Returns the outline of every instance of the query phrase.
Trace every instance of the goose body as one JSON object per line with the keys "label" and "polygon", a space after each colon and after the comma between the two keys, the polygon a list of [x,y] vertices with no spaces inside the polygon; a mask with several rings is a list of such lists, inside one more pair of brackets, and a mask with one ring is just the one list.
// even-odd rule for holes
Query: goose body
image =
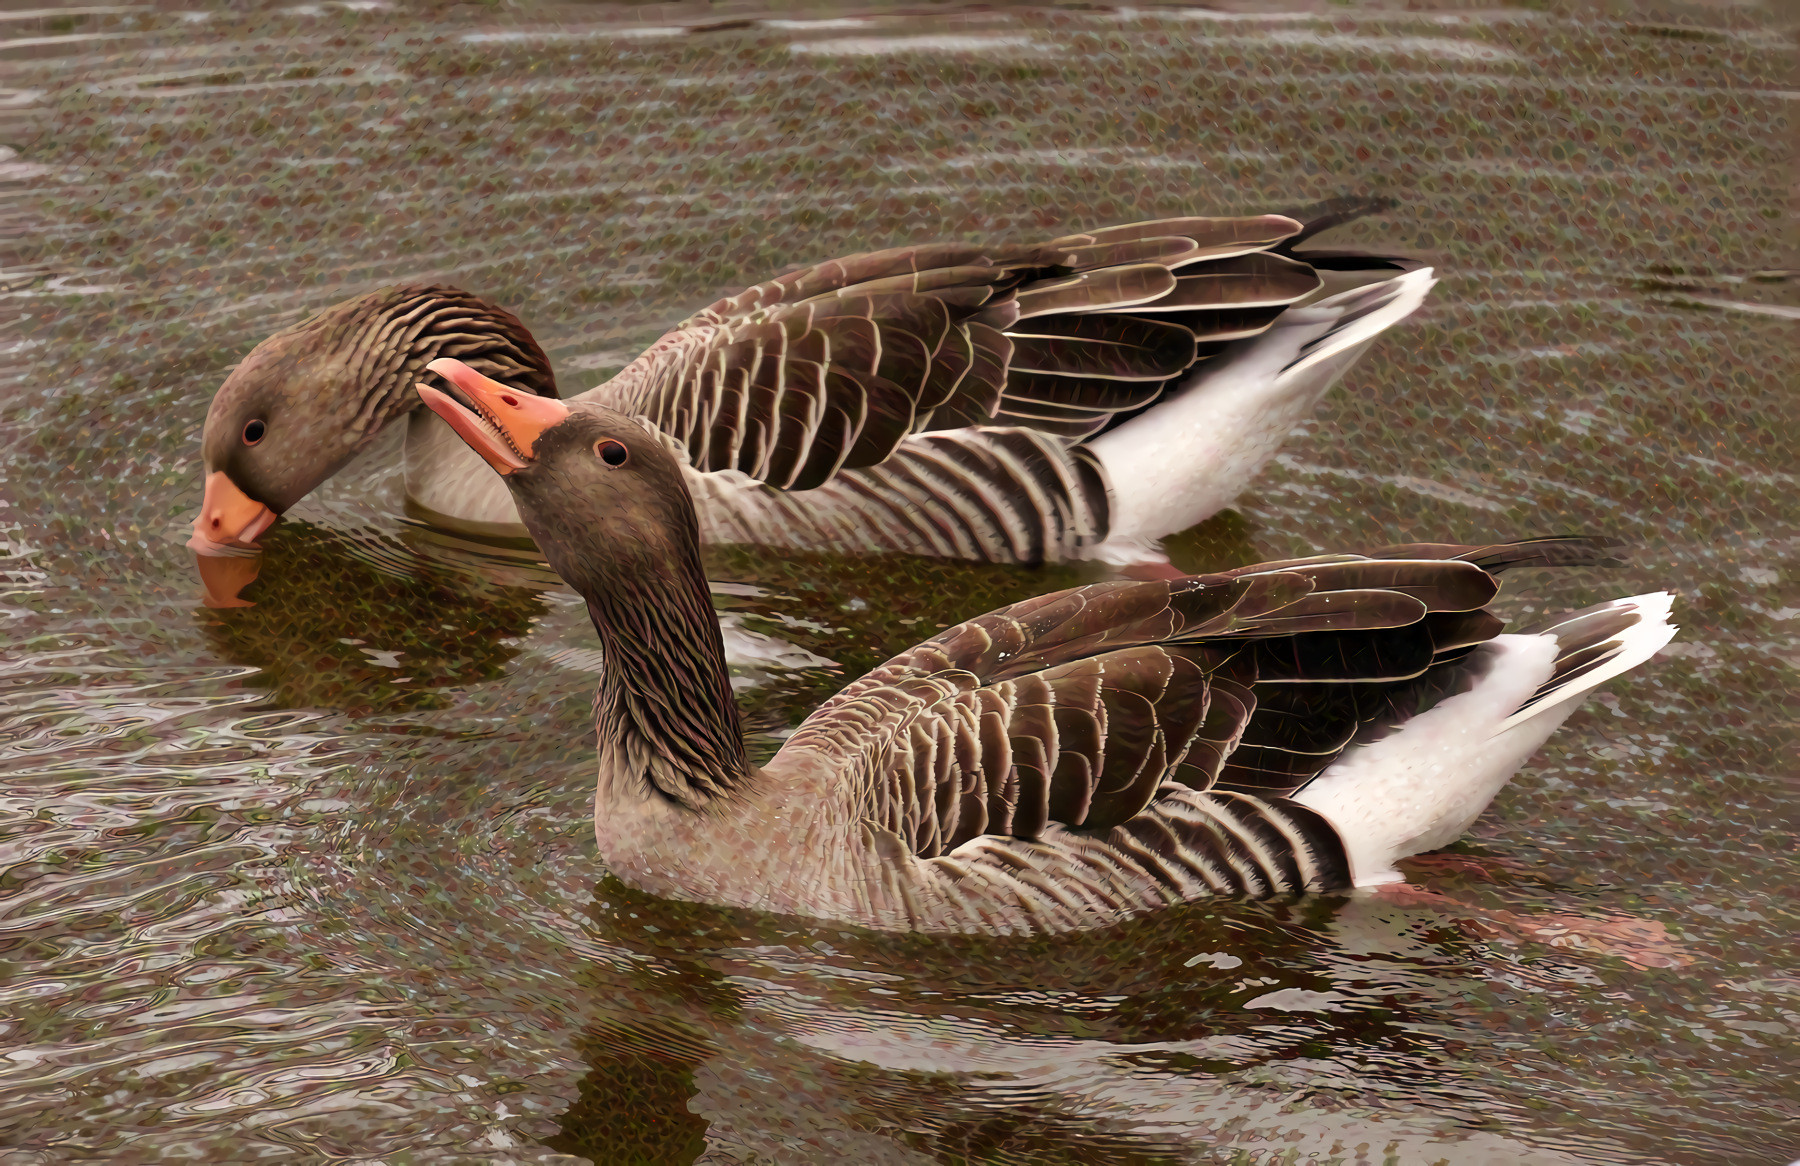
{"label": "goose body", "polygon": [[1606,548],[1587,539],[1551,539],[1483,547],[1430,544],[1271,563],[1211,575],[1102,583],[1044,595],[967,621],[899,655],[824,703],[762,768],[748,763],[698,555],[699,529],[682,464],[649,426],[615,411],[517,397],[452,360],[436,365],[476,411],[425,385],[420,394],[503,478],[549,562],[587,601],[606,659],[595,710],[599,760],[595,820],[600,856],[618,877],[653,894],[851,921],[878,928],[935,931],[1052,931],[1091,927],[1210,894],[1271,896],[1391,882],[1397,859],[1453,841],[1591,688],[1647,660],[1673,636],[1666,593],[1617,600],[1572,614],[1537,632],[1506,634],[1488,607],[1504,568],[1602,563]]}
{"label": "goose body", "polygon": [[[1418,308],[1433,283],[1430,269],[1382,256],[1295,250],[1295,244],[1372,206],[1329,206],[1313,217],[1184,218],[1114,227],[1027,245],[942,244],[864,254],[800,269],[716,303],[675,328],[609,381],[572,399],[647,419],[677,451],[706,540],[852,553],[893,552],[1020,563],[1088,558],[1161,561],[1158,540],[1226,506],[1374,337]],[[438,524],[489,533],[526,533],[509,492],[411,391],[434,359],[453,356],[514,391],[556,398],[554,372],[530,333],[512,314],[455,288],[422,285],[387,289],[340,304],[258,345],[214,395],[203,440],[207,490],[193,545],[201,554],[246,545],[395,421],[405,418],[408,509]]]}

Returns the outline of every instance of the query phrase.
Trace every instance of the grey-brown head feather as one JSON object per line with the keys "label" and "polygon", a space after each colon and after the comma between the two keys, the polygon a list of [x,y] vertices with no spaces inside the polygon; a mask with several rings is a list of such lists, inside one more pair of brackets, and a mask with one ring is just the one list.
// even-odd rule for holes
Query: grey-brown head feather
{"label": "grey-brown head feather", "polygon": [[[413,385],[421,380],[452,391],[424,367],[432,360],[449,355],[518,390],[551,397],[558,395],[549,361],[524,325],[508,311],[459,289],[433,285],[388,287],[335,305],[263,341],[228,375],[209,408],[202,444],[207,470],[223,470],[247,495],[281,513],[344,466],[389,423],[419,406]],[[243,440],[245,426],[254,419],[265,424],[263,439],[252,445]]]}

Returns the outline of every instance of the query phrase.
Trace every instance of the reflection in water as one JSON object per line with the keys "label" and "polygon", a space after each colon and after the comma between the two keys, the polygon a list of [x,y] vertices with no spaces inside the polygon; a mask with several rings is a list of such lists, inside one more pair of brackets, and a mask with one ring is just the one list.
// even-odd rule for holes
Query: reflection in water
{"label": "reflection in water", "polygon": [[[343,4],[249,3],[205,10],[87,5],[8,20],[0,114],[11,127],[1,285],[16,392],[0,394],[0,1155],[15,1163],[192,1161],[878,1163],[1191,1162],[1786,1163],[1800,990],[1792,965],[1797,632],[1794,268],[1782,217],[1791,205],[1792,35],[1767,5],[1405,11],[1345,4],[1251,20],[1218,9],[1016,10],[761,24],[664,10],[656,37],[598,10]],[[1521,620],[1619,593],[1679,590],[1682,649],[1576,715],[1452,854],[1411,862],[1405,891],[1280,905],[1202,904],[1111,932],[1047,943],[908,940],[640,899],[605,881],[593,861],[592,630],[530,552],[405,524],[395,449],[338,478],[266,537],[272,586],[254,609],[197,612],[188,538],[206,398],[256,341],[326,303],[429,272],[528,314],[571,393],[603,378],[685,313],[784,265],[926,238],[1040,238],[1066,224],[1275,207],[1369,191],[1400,202],[1345,242],[1427,258],[1444,277],[1427,307],[1366,357],[1249,492],[1175,551],[1190,569],[1416,539],[1600,532],[1635,544],[1627,570],[1508,581]],[[734,676],[759,751],[843,682],[944,624],[1080,577],[902,561],[773,560],[720,549],[707,563],[721,615],[748,636]]]}
{"label": "reflection in water", "polygon": [[421,558],[406,556],[389,541],[370,535],[336,535],[290,521],[266,535],[261,577],[244,594],[255,606],[205,613],[200,617],[214,652],[257,670],[245,683],[266,690],[280,707],[331,707],[361,714],[443,706],[442,686],[475,684],[499,676],[518,650],[518,640],[545,611],[536,587],[498,584],[473,573],[452,574]]}
{"label": "reflection in water", "polygon": [[648,1013],[603,1019],[584,1032],[580,1046],[591,1067],[550,1145],[602,1161],[688,1162],[708,1143],[784,1160],[802,1146],[831,1147],[850,1161],[1185,1162],[1196,1129],[1245,1145],[1268,1137],[1304,1156],[1377,1140],[1406,1160],[1459,1144],[1457,1161],[1573,1162],[1574,1158],[1507,1139],[1494,1118],[1448,1117],[1472,1091],[1467,1070],[1432,1030],[1432,1016],[1480,966],[1479,949],[1435,912],[1394,904],[1373,893],[1282,903],[1205,905],[1058,942],[970,937],[930,941],[650,900],[612,881],[595,889],[595,925],[649,957],[632,983],[658,1001]]}
{"label": "reflection in water", "polygon": [[641,1028],[625,1022],[597,1025],[583,1033],[577,1047],[590,1068],[579,1084],[579,1095],[567,1111],[556,1118],[560,1131],[543,1141],[550,1148],[598,1163],[673,1165],[694,1162],[706,1150],[708,1122],[688,1108],[696,1091],[695,1074],[702,1064],[718,1054],[706,1041],[678,1028],[674,1022],[651,1014]]}

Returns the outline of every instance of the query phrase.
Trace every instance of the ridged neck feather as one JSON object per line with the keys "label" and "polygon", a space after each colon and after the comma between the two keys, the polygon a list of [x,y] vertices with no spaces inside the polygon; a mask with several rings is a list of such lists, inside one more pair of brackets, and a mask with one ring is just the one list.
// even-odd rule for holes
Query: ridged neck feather
{"label": "ridged neck feather", "polygon": [[664,502],[673,509],[672,520],[631,522],[630,537],[608,537],[606,525],[592,523],[564,506],[521,506],[521,514],[558,573],[583,596],[603,647],[603,672],[595,703],[602,795],[631,793],[662,796],[694,811],[746,787],[753,773],[744,750],[740,719],[727,670],[723,642],[699,556],[697,524],[691,499],[684,489]]}

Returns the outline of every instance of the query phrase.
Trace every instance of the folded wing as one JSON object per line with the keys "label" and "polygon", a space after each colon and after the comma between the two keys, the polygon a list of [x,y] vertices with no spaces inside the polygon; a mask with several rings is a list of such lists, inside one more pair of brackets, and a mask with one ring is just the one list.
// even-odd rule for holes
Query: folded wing
{"label": "folded wing", "polygon": [[782,489],[811,490],[845,469],[879,465],[911,434],[981,425],[1022,426],[1074,443],[1102,430],[1113,417],[1151,404],[1171,381],[1230,342],[1263,331],[1283,309],[1323,286],[1312,265],[1273,250],[1305,230],[1293,217],[1268,215],[1238,218],[1180,218],[1123,226],[1026,245],[948,244],[874,252],[803,268],[720,301],[681,324],[591,396],[602,404],[642,415],[685,443],[692,465],[707,472],[733,469]]}
{"label": "folded wing", "polygon": [[1447,693],[1459,670],[1448,667],[1504,627],[1485,607],[1498,590],[1494,573],[1511,566],[1605,563],[1609,546],[1589,540],[1557,539],[1482,547],[1441,544],[1283,562],[1170,581],[1102,583],[1035,598],[968,621],[898,656],[830,700],[802,725],[784,750],[824,752],[853,778],[865,820],[899,838],[917,857],[938,857],[984,835],[1033,840],[1053,823],[1087,833],[1127,823],[1173,791],[1233,791],[1265,799],[1289,796],[1330,765],[1351,743],[1382,732]]}

